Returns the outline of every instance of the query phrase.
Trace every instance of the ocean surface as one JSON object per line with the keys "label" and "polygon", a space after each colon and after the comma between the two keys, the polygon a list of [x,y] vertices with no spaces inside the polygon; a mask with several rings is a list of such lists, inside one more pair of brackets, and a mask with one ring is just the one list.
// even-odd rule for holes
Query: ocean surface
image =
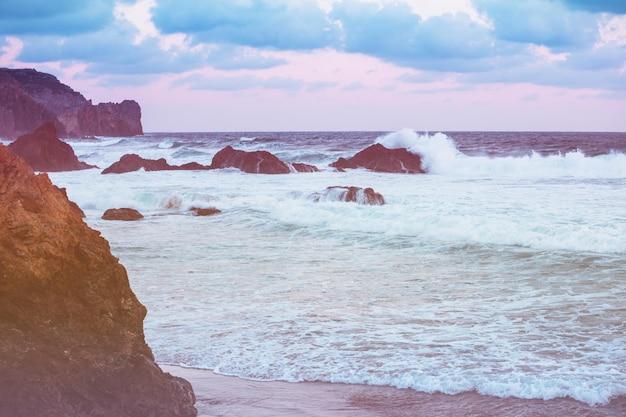
{"label": "ocean surface", "polygon": [[[539,399],[566,397],[591,405],[601,405],[626,394],[626,133],[415,132],[407,129],[395,132],[149,133],[142,137],[68,141],[80,159],[101,169],[48,174],[85,211],[87,224],[100,231],[128,271],[131,286],[148,311],[144,332],[158,362],[212,370],[217,373],[255,380],[321,381],[380,385],[451,394],[473,391],[489,396]],[[101,175],[101,171],[128,152],[153,159],[162,157],[175,166],[193,161],[209,165],[214,154],[228,144],[242,150],[268,150],[285,161],[315,164],[321,172],[280,175],[245,174],[237,170],[141,172]],[[376,142],[421,154],[429,173],[421,175],[375,173],[362,170],[334,171],[327,165],[340,157],[348,157]],[[334,185],[371,187],[385,197],[385,206],[370,206],[332,201],[314,202],[311,195]],[[107,208],[133,207],[146,216],[139,222],[113,222],[99,219]],[[191,207],[218,207],[222,214],[197,218],[189,213]]]}

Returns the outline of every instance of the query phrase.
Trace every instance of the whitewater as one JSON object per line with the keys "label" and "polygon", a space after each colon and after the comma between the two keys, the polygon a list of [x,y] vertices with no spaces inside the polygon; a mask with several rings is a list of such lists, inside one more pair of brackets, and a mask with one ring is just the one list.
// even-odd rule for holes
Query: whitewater
{"label": "whitewater", "polygon": [[[205,369],[253,380],[320,381],[383,385],[450,394],[472,391],[485,395],[537,399],[568,397],[593,406],[626,394],[626,134],[478,132],[420,133],[406,129],[395,132],[153,133],[140,137],[68,141],[80,159],[100,169],[48,174],[85,211],[87,224],[100,231],[128,271],[132,288],[149,310],[145,323],[146,338],[159,362]],[[245,174],[237,170],[137,172],[101,175],[101,171],[128,152],[152,159],[164,157],[173,166],[193,161],[209,165],[213,155],[227,144],[242,150],[268,150],[285,161],[315,164],[321,172],[278,175]],[[428,173],[421,175],[387,174],[358,170],[337,173],[327,165],[340,157],[349,157],[375,142],[421,154]],[[385,197],[385,206],[313,200],[310,196],[334,185],[371,187]],[[133,207],[146,216],[139,222],[112,222],[99,219],[106,208]],[[215,207],[223,212],[211,217],[191,216],[190,207]]]}

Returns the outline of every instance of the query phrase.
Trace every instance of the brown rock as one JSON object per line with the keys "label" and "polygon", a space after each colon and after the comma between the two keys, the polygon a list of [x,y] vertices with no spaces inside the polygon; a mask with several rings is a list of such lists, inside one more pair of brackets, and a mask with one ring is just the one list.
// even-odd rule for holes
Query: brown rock
{"label": "brown rock", "polygon": [[46,174],[34,175],[33,170],[5,147],[0,144],[0,416],[78,416],[125,417],[196,416],[193,391],[188,382],[165,373],[158,367],[144,338],[143,322],[146,312],[131,290],[125,268],[112,255],[107,241],[83,222],[81,210],[70,203],[62,191],[51,183]]}
{"label": "brown rock", "polygon": [[286,174],[292,172],[288,165],[280,160],[274,155],[266,151],[258,151],[248,152],[234,149],[230,146],[227,146],[214,155],[210,169],[237,168],[246,173],[279,174]]}
{"label": "brown rock", "polygon": [[208,167],[195,162],[185,164],[178,166],[169,165],[163,157],[157,160],[145,159],[135,154],[126,154],[121,157],[119,161],[106,168],[102,172],[102,174],[119,173],[123,173],[135,171],[142,169],[146,171],[179,170],[206,170]]}
{"label": "brown rock", "polygon": [[314,172],[319,172],[319,169],[315,166],[303,163],[293,163],[292,165],[297,172],[303,172],[307,173]]}
{"label": "brown rock", "polygon": [[119,161],[106,168],[102,172],[102,174],[117,173],[123,173],[135,171],[142,169],[142,168],[147,171],[170,170],[174,168],[168,164],[164,158],[153,160],[145,159],[136,154],[126,154],[121,157]]}
{"label": "brown rock", "polygon": [[375,192],[372,188],[363,188],[351,186],[331,186],[321,193],[313,193],[310,197],[314,202],[326,201],[357,202],[355,203],[366,205],[384,205],[385,203],[384,197],[379,193]]}
{"label": "brown rock", "polygon": [[104,220],[109,220],[132,221],[139,220],[145,217],[140,213],[140,212],[134,209],[130,208],[121,208],[117,209],[113,208],[105,211],[101,218]]}
{"label": "brown rock", "polygon": [[347,159],[343,158],[339,158],[336,162],[330,164],[331,167],[335,167],[339,170],[361,168],[365,168],[377,172],[400,173],[424,173],[426,172],[422,167],[420,156],[412,153],[405,149],[389,149],[380,144],[375,144],[356,154],[351,158]]}
{"label": "brown rock", "polygon": [[51,121],[36,129],[33,133],[23,135],[7,146],[11,151],[26,161],[34,170],[46,172],[65,171],[69,171],[87,169],[96,167],[79,161],[70,145],[60,140],[57,135],[55,126]]}
{"label": "brown rock", "polygon": [[196,216],[208,216],[217,214],[221,213],[221,210],[214,208],[203,208],[193,207],[189,210]]}
{"label": "brown rock", "polygon": [[138,103],[128,99],[120,103],[102,103],[95,106],[81,94],[61,82],[51,74],[39,72],[33,69],[16,69],[0,68],[0,137],[14,138],[34,130],[43,123],[50,121],[54,123],[60,136],[65,137],[80,137],[93,135],[102,136],[133,136],[143,134],[141,123],[141,111]]}

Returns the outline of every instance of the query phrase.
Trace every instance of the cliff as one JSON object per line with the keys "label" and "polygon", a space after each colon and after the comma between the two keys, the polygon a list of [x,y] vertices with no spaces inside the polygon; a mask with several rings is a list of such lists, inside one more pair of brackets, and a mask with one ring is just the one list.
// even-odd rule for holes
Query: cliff
{"label": "cliff", "polygon": [[14,69],[0,68],[0,137],[11,139],[32,131],[45,122],[53,122],[60,137],[107,136],[133,136],[143,134],[141,122],[141,110],[139,104],[131,100],[125,100],[121,103],[102,103],[95,106],[81,94],[61,82],[55,76],[30,69]]}
{"label": "cliff", "polygon": [[54,186],[45,174],[35,175],[29,166],[5,147],[0,144],[0,416],[70,416],[127,417],[196,416],[193,391],[188,382],[165,373],[158,367],[144,338],[143,322],[146,312],[131,290],[125,268],[112,255],[107,241],[84,223],[82,211],[67,199],[64,191]]}

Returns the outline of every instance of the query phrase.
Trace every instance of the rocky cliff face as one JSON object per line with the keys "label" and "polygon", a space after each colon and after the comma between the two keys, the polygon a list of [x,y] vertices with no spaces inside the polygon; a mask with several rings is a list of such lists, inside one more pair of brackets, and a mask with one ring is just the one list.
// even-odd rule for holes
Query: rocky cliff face
{"label": "rocky cliff face", "polygon": [[98,416],[103,417],[160,416],[196,416],[193,392],[189,383],[161,371],[144,339],[143,322],[146,311],[132,292],[125,269],[111,253],[108,242],[84,223],[82,210],[68,200],[64,192],[53,185],[45,174],[36,175],[24,162],[0,144],[0,416]]}
{"label": "rocky cliff face", "polygon": [[30,69],[14,69],[0,68],[0,136],[11,139],[32,131],[45,122],[53,122],[61,137],[104,136],[131,136],[143,134],[141,123],[141,109],[136,101],[126,100],[121,103],[102,103],[95,106],[81,94],[61,82],[55,76]]}

